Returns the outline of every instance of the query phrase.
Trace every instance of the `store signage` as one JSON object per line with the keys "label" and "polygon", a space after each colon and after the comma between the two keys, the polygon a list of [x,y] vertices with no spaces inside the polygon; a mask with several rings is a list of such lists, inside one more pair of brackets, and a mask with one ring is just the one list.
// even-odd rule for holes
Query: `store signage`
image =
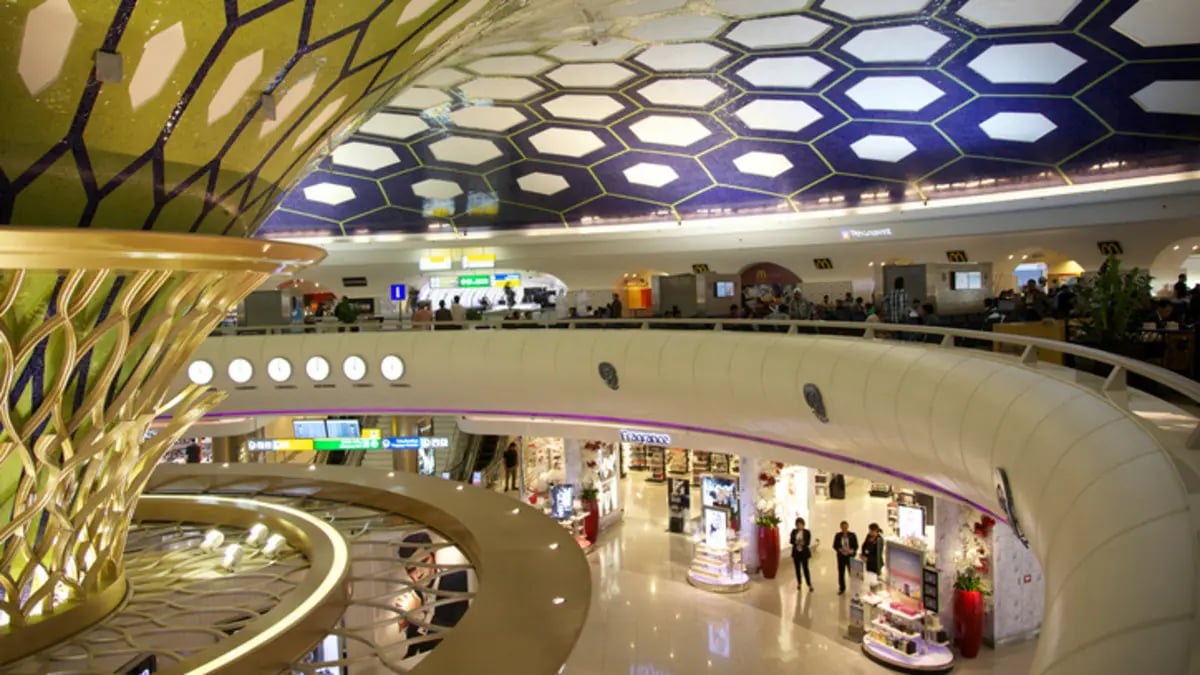
{"label": "store signage", "polygon": [[414,436],[412,437],[393,437],[380,439],[381,443],[381,448],[385,450],[407,450],[430,449],[442,449],[449,448],[449,437],[422,437]]}
{"label": "store signage", "polygon": [[672,444],[672,439],[669,434],[648,432],[622,429],[620,433],[621,442],[668,446]]}
{"label": "store signage", "polygon": [[407,297],[407,288],[405,284],[392,284],[390,287],[390,297],[392,301],[397,302],[405,301]]}
{"label": "store signage", "polygon": [[846,240],[873,239],[893,236],[893,231],[889,228],[877,228],[875,229],[846,229],[841,231],[841,239]]}
{"label": "store signage", "polygon": [[946,251],[946,256],[949,263],[964,263],[968,262],[968,257],[966,252],[962,250],[953,250],[949,251]]}
{"label": "store signage", "polygon": [[1101,241],[1097,243],[1099,251],[1106,256],[1119,256],[1123,254],[1123,247],[1119,241]]}
{"label": "store signage", "polygon": [[462,257],[462,269],[490,269],[495,267],[496,261],[495,254],[467,254]]}
{"label": "store signage", "polygon": [[377,439],[382,439],[382,433],[381,429],[373,428],[365,428],[360,430],[360,435],[362,438]]}
{"label": "store signage", "polygon": [[708,264],[694,264],[691,266],[694,274],[703,274],[709,272],[710,268]]}
{"label": "store signage", "polygon": [[457,284],[459,288],[489,288],[491,285],[491,279],[489,275],[462,275],[457,277]]}
{"label": "store signage", "polygon": [[833,264],[830,258],[813,258],[814,267],[819,270],[833,270]]}
{"label": "store signage", "polygon": [[375,438],[335,438],[331,439],[252,439],[247,441],[247,451],[322,451],[355,450],[379,450],[382,446],[381,439]]}
{"label": "store signage", "polygon": [[495,286],[500,287],[517,287],[521,285],[521,275],[518,273],[499,273],[494,275]]}
{"label": "store signage", "polygon": [[422,271],[439,271],[450,270],[452,267],[452,260],[450,256],[446,255],[432,255],[420,257],[419,268]]}

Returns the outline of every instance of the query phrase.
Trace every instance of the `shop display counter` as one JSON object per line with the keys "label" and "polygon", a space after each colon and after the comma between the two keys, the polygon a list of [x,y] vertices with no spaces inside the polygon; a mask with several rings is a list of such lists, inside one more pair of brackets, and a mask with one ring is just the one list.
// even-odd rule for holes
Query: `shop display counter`
{"label": "shop display counter", "polygon": [[742,563],[742,551],[745,542],[733,541],[724,547],[712,547],[701,541],[697,541],[691,566],[688,572],[688,582],[695,587],[714,593],[736,593],[744,591],[749,587],[749,577],[744,570]]}

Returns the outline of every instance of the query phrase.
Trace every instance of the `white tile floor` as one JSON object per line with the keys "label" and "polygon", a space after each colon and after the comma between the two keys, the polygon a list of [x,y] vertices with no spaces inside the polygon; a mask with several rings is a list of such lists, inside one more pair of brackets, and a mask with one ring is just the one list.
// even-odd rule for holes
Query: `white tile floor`
{"label": "white tile floor", "polygon": [[[688,586],[685,577],[692,549],[686,536],[667,534],[666,486],[644,483],[645,474],[633,473],[623,483],[626,510],[624,522],[602,535],[595,552],[589,556],[593,569],[593,596],[587,626],[563,673],[570,675],[690,675],[700,673],[764,674],[788,672],[870,674],[890,672],[867,661],[856,644],[841,638],[847,602],[837,595],[836,565],[826,546],[839,521],[847,518],[861,535],[869,521],[884,521],[885,503],[865,495],[865,482],[850,482],[847,501],[817,500],[811,524],[824,545],[811,564],[816,592],[797,591],[789,559],[784,559],[776,580],[755,579],[750,590],[739,595],[715,595]],[[1033,642],[992,651],[985,648],[979,659],[961,663],[956,673],[1007,675],[1027,672],[1033,655]]]}

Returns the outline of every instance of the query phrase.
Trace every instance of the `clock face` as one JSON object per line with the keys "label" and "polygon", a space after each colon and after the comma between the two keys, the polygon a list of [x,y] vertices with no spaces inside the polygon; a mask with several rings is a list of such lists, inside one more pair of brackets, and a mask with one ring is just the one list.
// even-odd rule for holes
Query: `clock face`
{"label": "clock face", "polygon": [[309,358],[306,364],[306,372],[311,379],[315,381],[323,381],[329,376],[330,370],[329,362],[323,357],[319,356]]}
{"label": "clock face", "polygon": [[212,364],[207,361],[202,360],[192,361],[188,368],[188,377],[194,384],[201,385],[207,385],[212,381],[215,373]]}
{"label": "clock face", "polygon": [[381,373],[388,381],[395,381],[400,379],[405,374],[405,365],[399,356],[389,355],[384,357],[381,363]]}
{"label": "clock face", "polygon": [[365,377],[367,368],[366,363],[361,357],[353,355],[346,358],[343,363],[343,371],[346,377],[352,381],[360,381]]}
{"label": "clock face", "polygon": [[267,372],[269,376],[273,381],[282,383],[288,380],[292,374],[292,365],[288,359],[281,357],[274,357],[268,363],[267,368]]}
{"label": "clock face", "polygon": [[253,375],[253,366],[246,358],[236,358],[229,363],[228,370],[228,374],[231,380],[238,384],[243,384],[249,381]]}

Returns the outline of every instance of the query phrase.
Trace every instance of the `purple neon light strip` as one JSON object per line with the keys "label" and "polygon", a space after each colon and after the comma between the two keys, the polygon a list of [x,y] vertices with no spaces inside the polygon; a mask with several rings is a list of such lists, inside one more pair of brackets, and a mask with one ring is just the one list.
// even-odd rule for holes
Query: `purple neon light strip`
{"label": "purple neon light strip", "polygon": [[1003,522],[1004,518],[985,507],[973,501],[926,480],[880,465],[802,445],[736,432],[685,424],[572,413],[523,412],[498,410],[448,409],[426,408],[347,408],[349,409],[235,411],[211,413],[205,418],[261,416],[291,416],[308,414],[357,415],[484,415],[523,418],[546,418],[641,427],[661,428],[699,433],[758,443],[795,451],[857,466],[894,477],[964,503]]}

